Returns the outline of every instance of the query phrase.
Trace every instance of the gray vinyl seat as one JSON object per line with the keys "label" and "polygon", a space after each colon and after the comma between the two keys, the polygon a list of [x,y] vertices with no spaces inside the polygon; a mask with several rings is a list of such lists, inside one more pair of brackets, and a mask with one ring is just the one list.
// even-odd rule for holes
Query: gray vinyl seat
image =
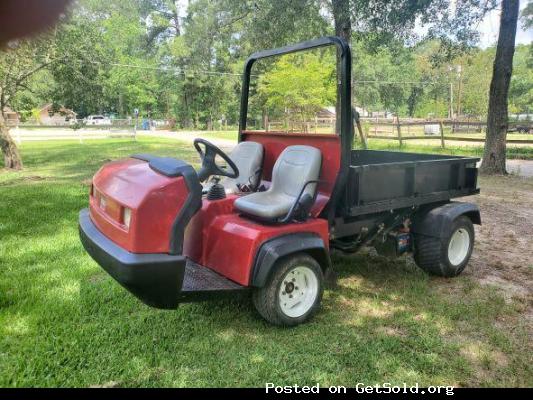
{"label": "gray vinyl seat", "polygon": [[[264,149],[262,144],[251,141],[239,142],[229,155],[230,159],[235,163],[239,171],[239,176],[236,178],[232,178],[224,177],[220,180],[220,184],[225,187],[226,193],[234,193],[239,192],[238,185],[247,185],[254,190],[258,185],[261,175],[261,171],[264,155]],[[207,191],[211,185],[210,184],[205,186],[203,191]]]}
{"label": "gray vinyl seat", "polygon": [[[236,209],[248,215],[257,217],[266,220],[278,220],[285,217],[297,199],[306,182],[319,180],[322,158],[320,150],[310,146],[296,145],[287,147],[279,156],[273,168],[271,186],[267,191],[254,193],[237,199],[234,204]],[[317,183],[307,184],[302,197],[307,194],[314,199]]]}

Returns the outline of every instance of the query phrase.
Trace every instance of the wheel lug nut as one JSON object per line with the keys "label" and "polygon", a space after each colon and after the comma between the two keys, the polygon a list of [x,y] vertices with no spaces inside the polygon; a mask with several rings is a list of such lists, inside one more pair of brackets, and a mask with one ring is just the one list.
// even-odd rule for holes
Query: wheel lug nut
{"label": "wheel lug nut", "polygon": [[282,295],[286,295],[286,291],[285,293],[283,290]]}
{"label": "wheel lug nut", "polygon": [[289,298],[293,298],[293,297],[292,293],[290,296],[289,294]]}
{"label": "wheel lug nut", "polygon": [[295,290],[299,290],[299,288],[297,287],[295,287]]}
{"label": "wheel lug nut", "polygon": [[294,278],[293,277],[292,282],[295,282],[297,280]]}

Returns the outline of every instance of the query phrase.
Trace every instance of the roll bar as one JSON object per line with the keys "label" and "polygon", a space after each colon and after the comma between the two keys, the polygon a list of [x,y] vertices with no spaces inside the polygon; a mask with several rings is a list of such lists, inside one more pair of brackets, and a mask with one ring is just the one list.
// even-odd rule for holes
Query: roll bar
{"label": "roll bar", "polygon": [[238,140],[242,142],[242,133],[246,130],[248,106],[250,77],[253,64],[259,59],[282,55],[311,49],[333,45],[337,47],[340,58],[340,82],[341,86],[340,95],[340,129],[339,133],[341,140],[341,163],[339,172],[331,198],[327,208],[328,220],[331,226],[333,223],[335,211],[335,206],[341,195],[348,175],[347,171],[350,163],[353,135],[351,95],[351,71],[352,63],[351,50],[345,39],[335,36],[328,36],[279,48],[260,51],[253,54],[245,61],[242,85],[239,130],[239,135]]}
{"label": "roll bar", "polygon": [[340,37],[332,36],[328,36],[315,39],[274,49],[265,50],[254,53],[245,61],[242,85],[239,130],[239,142],[241,139],[242,132],[246,130],[248,106],[250,77],[253,65],[257,60],[322,47],[334,45],[338,48],[340,55],[340,78],[341,82],[340,100],[341,104],[340,135],[342,139],[343,150],[346,146],[351,150],[353,132],[352,119],[351,94],[351,50],[346,40]]}

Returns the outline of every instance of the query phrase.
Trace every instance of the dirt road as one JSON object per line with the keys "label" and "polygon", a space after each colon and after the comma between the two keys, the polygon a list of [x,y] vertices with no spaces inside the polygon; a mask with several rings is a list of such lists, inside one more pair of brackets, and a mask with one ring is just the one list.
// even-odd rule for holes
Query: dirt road
{"label": "dirt road", "polygon": [[514,176],[503,177],[481,177],[479,181],[481,192],[479,196],[471,196],[463,200],[478,203],[481,211],[482,221],[482,226],[476,226],[476,242],[473,255],[469,265],[464,274],[472,277],[483,285],[494,285],[501,293],[505,299],[518,298],[523,306],[530,324],[533,330],[533,179]]}

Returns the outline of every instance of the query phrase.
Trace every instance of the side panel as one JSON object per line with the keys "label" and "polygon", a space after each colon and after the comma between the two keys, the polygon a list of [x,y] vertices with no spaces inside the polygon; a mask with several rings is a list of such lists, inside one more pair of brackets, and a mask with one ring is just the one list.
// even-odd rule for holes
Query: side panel
{"label": "side panel", "polygon": [[474,224],[481,224],[480,212],[478,206],[471,203],[451,202],[443,205],[432,208],[429,206],[423,208],[414,215],[411,230],[413,233],[436,237],[442,237],[449,225],[458,217],[462,215],[466,215],[471,219]]}
{"label": "side panel", "polygon": [[464,157],[424,155],[408,153],[370,151],[352,151],[352,165],[349,169],[349,178],[345,193],[344,202],[338,212],[342,215],[357,216],[377,212],[439,202],[446,202],[453,198],[471,195],[479,193],[477,186],[477,169],[475,165],[477,159]]}
{"label": "side panel", "polygon": [[329,244],[328,222],[324,219],[310,219],[303,223],[280,224],[265,224],[240,216],[233,211],[233,202],[237,196],[233,196],[226,199],[217,201],[209,201],[205,200],[202,208],[193,218],[187,228],[185,236],[184,254],[195,262],[210,268],[231,280],[245,286],[249,285],[252,271],[259,248],[266,242],[277,237],[298,233],[309,233],[319,238],[325,245]]}

